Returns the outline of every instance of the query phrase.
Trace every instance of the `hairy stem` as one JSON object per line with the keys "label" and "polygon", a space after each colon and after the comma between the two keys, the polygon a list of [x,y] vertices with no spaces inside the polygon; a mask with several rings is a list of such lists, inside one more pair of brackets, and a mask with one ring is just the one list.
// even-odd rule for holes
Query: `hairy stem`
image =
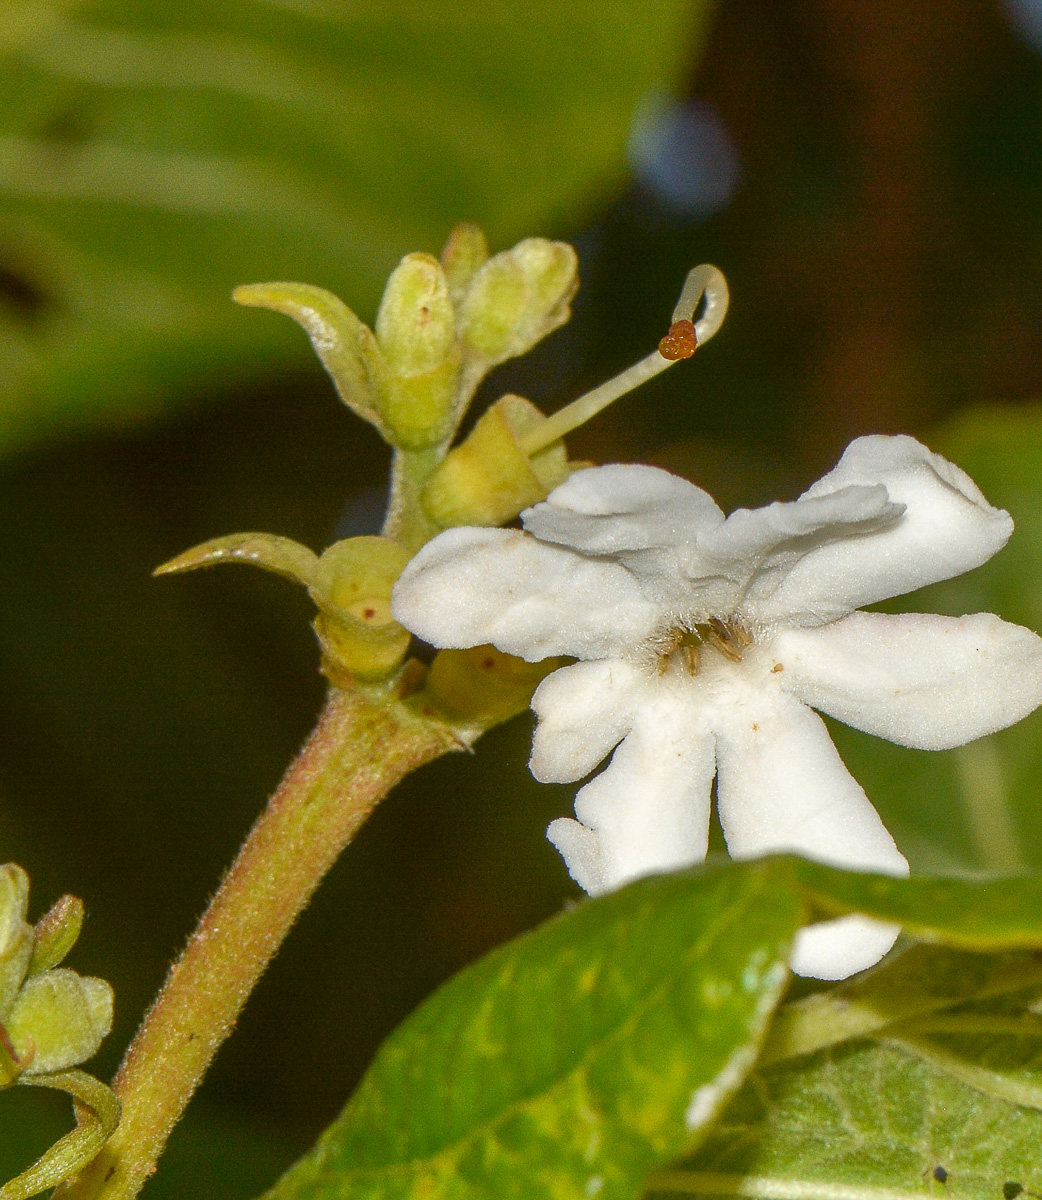
{"label": "hairy stem", "polygon": [[113,1085],[124,1107],[119,1129],[91,1165],[55,1193],[65,1200],[124,1200],[137,1195],[222,1041],[229,1035],[249,994],[327,871],[378,803],[398,780],[420,765],[459,747],[459,741],[442,725],[419,718],[395,702],[385,706],[372,703],[360,693],[333,688],[317,726],[250,833],[129,1048]]}

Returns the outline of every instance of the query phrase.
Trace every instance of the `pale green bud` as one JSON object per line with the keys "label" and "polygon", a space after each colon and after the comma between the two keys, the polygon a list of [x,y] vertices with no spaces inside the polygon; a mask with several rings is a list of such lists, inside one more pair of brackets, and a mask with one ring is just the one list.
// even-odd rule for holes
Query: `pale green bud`
{"label": "pale green bud", "polygon": [[478,226],[465,222],[457,225],[452,231],[441,254],[441,261],[445,274],[451,300],[455,306],[460,303],[468,290],[477,271],[489,259],[489,250],[484,233]]}
{"label": "pale green bud", "polygon": [[523,354],[549,333],[569,319],[569,303],[578,285],[576,254],[569,245],[540,238],[530,238],[488,260],[477,272],[460,306],[459,323],[460,336],[466,348],[481,358],[487,367]]}
{"label": "pale green bud", "polygon": [[456,417],[455,407],[460,358],[455,332],[455,316],[444,271],[436,258],[423,252],[407,255],[388,279],[376,321],[376,337],[390,373],[374,399],[395,445],[408,450],[423,450],[450,436]]}
{"label": "pale green bud", "polygon": [[441,650],[435,656],[426,679],[423,693],[424,701],[430,701],[441,715],[464,735],[469,731],[474,735],[528,709],[535,688],[547,674],[563,665],[565,660],[553,658],[531,663],[504,653],[492,646],[487,645],[461,650]]}
{"label": "pale green bud", "polygon": [[33,949],[33,930],[26,920],[29,880],[25,872],[17,864],[9,863],[0,867],[0,1021],[6,1017],[29,968]]}
{"label": "pale green bud", "polygon": [[391,617],[390,603],[393,587],[409,559],[409,552],[388,537],[364,536],[333,543],[320,557],[310,592],[319,609],[314,625],[323,649],[323,669],[332,682],[346,687],[353,678],[370,683],[386,678],[398,668],[408,650],[411,635]]}
{"label": "pale green bud", "polygon": [[29,971],[30,976],[59,965],[76,943],[82,928],[84,917],[84,907],[81,900],[71,895],[63,895],[34,927],[34,942]]}
{"label": "pale green bud", "polygon": [[513,519],[525,508],[543,499],[577,467],[568,463],[563,442],[556,441],[531,456],[522,448],[521,438],[547,420],[536,406],[520,396],[506,395],[490,407],[477,422],[467,439],[448,454],[426,483],[422,495],[423,506],[431,520],[444,528],[457,525],[497,526]]}
{"label": "pale green bud", "polygon": [[28,1077],[67,1069],[92,1057],[112,1027],[113,995],[111,987],[100,979],[82,976],[65,968],[54,968],[29,978],[22,988],[5,1022],[7,1032],[20,1060],[28,1062],[23,1074]]}

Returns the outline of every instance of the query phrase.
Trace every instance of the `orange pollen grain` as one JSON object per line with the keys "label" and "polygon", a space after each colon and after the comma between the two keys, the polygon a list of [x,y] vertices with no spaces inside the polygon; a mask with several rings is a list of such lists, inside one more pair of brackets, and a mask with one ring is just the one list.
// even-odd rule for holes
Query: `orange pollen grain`
{"label": "orange pollen grain", "polygon": [[685,319],[673,323],[668,332],[659,343],[658,349],[661,356],[666,359],[672,361],[692,357],[698,345],[694,324],[689,320]]}

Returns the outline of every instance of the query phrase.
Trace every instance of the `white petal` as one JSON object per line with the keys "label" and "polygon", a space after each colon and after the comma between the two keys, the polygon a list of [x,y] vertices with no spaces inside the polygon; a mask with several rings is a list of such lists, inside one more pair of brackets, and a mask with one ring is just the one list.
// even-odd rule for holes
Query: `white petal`
{"label": "white petal", "polygon": [[654,467],[631,464],[616,464],[576,472],[550,494],[547,500],[522,513],[524,528],[541,539],[595,554],[616,554],[623,551],[674,546],[694,538],[695,532],[721,524],[725,516],[706,492],[680,477]]}
{"label": "white petal", "polygon": [[884,485],[891,502],[907,507],[903,517],[887,527],[866,535],[826,543],[805,555],[771,594],[757,593],[754,612],[757,620],[813,625],[838,618],[862,606],[961,574],[985,562],[1005,544],[1013,528],[1009,514],[990,505],[970,478],[958,468],[908,436],[859,438],[850,444],[836,467],[809,489],[797,503],[829,496],[846,487]]}
{"label": "white petal", "polygon": [[601,762],[630,730],[640,707],[642,695],[650,682],[636,666],[616,660],[578,663],[553,672],[537,688],[531,702],[539,721],[534,735],[530,768],[536,779],[542,782],[569,782],[582,778]]}
{"label": "white petal", "polygon": [[904,745],[934,750],[958,746],[1017,722],[1042,703],[1042,637],[987,613],[954,618],[927,614],[889,615],[857,612],[835,623],[812,629],[793,629],[780,632],[771,648],[782,669],[778,674],[779,685],[804,701],[854,727]]}
{"label": "white petal", "polygon": [[707,848],[710,794],[714,765],[713,739],[694,707],[681,703],[664,688],[662,698],[643,707],[631,732],[615,751],[608,768],[578,792],[575,808],[580,821],[560,820],[551,823],[547,836],[558,847],[576,881],[591,894],[609,891],[644,875],[677,869],[703,860]]}
{"label": "white petal", "polygon": [[586,558],[566,549],[545,544],[517,530],[460,528],[449,529],[424,546],[408,565],[393,590],[392,613],[401,624],[435,646],[461,648],[489,643],[531,661],[562,654],[598,659],[640,643],[655,631],[662,621],[659,608],[646,599],[630,573],[614,562]]}
{"label": "white petal", "polygon": [[[908,866],[865,794],[843,765],[820,718],[802,703],[777,688],[753,686],[756,682],[736,673],[729,704],[720,706],[713,721],[717,733],[718,797],[721,822],[731,855],[738,860],[786,850],[835,866],[906,875]],[[819,978],[843,978],[872,964],[890,947],[898,931],[892,926],[877,927],[875,934],[848,938],[864,920],[859,918],[836,934],[836,922],[811,927],[799,940],[793,970]]]}
{"label": "white petal", "polygon": [[803,927],[797,934],[790,960],[790,968],[798,975],[825,980],[840,980],[874,965],[892,948],[900,932],[899,926],[858,915],[852,915]]}

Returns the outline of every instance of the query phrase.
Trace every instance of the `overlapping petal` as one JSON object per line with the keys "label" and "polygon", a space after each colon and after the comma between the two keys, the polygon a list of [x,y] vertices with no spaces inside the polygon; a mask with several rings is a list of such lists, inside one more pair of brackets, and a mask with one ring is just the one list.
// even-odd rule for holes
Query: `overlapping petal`
{"label": "overlapping petal", "polygon": [[396,620],[420,637],[440,647],[464,648],[488,643],[531,662],[561,654],[585,658],[602,658],[641,643],[659,629],[663,619],[660,609],[646,598],[627,569],[609,560],[590,559],[564,548],[546,544],[517,530],[452,528],[424,546],[409,564],[393,590],[392,612]]}
{"label": "overlapping petal", "polygon": [[772,648],[783,669],[778,676],[783,688],[816,708],[852,726],[903,745],[933,750],[955,747],[1015,723],[1042,704],[1042,637],[985,612],[956,618],[927,614],[889,615],[857,612],[839,621],[814,629],[788,629],[779,633]]}
{"label": "overlapping petal", "polygon": [[636,665],[615,660],[578,663],[555,671],[540,684],[532,698],[532,707],[538,718],[529,766],[535,778],[542,782],[572,782],[585,776],[599,764],[631,729],[649,691],[654,692],[657,681],[649,679],[646,672]]}
{"label": "overlapping petal", "polygon": [[662,691],[636,714],[630,732],[615,751],[608,767],[578,792],[575,805],[578,822],[560,818],[548,828],[548,838],[560,850],[572,875],[590,895],[613,889],[647,874],[677,869],[703,860],[707,847],[711,785],[715,767],[713,738],[702,715],[697,710]]}
{"label": "overlapping petal", "polygon": [[871,534],[829,541],[799,559],[769,595],[757,596],[755,610],[758,621],[813,625],[837,619],[858,608],[965,572],[985,562],[1005,544],[1013,528],[1009,514],[990,505],[967,474],[910,437],[863,436],[851,443],[835,468],[807,490],[797,503],[831,495],[846,487],[884,485],[891,502],[906,506],[901,519]]}

